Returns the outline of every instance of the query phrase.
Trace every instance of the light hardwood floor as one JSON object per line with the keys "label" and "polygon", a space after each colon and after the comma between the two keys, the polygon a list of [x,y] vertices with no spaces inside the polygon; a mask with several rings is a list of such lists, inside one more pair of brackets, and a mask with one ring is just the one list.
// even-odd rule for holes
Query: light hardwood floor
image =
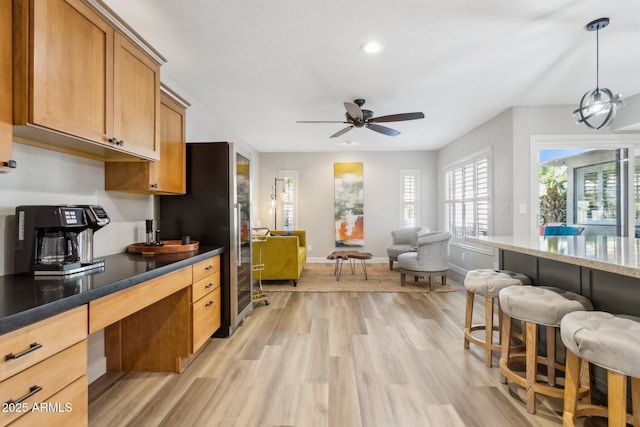
{"label": "light hardwood floor", "polygon": [[[482,350],[473,344],[468,352],[463,349],[464,291],[459,284],[455,293],[269,293],[269,307],[259,302],[242,327],[230,338],[212,340],[183,374],[138,373],[110,374],[90,385],[90,426],[333,426],[338,427],[367,426],[561,426],[560,404],[552,401],[540,401],[537,415],[529,415],[520,399],[525,394],[500,383],[498,368],[485,368]],[[583,426],[604,426],[602,420],[588,420],[577,424]],[[477,319],[483,319],[483,309],[476,303]]]}

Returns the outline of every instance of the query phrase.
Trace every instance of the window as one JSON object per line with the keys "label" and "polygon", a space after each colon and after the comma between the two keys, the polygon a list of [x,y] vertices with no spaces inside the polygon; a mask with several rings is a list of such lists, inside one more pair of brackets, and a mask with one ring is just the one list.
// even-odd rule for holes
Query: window
{"label": "window", "polygon": [[617,217],[617,205],[618,201],[617,180],[618,174],[615,161],[606,163],[576,168],[576,186],[577,208],[576,223],[581,224],[592,224],[596,223],[605,224],[609,223],[615,224]]}
{"label": "window", "polygon": [[281,193],[282,225],[282,230],[291,230],[296,228],[296,223],[298,222],[297,215],[298,171],[296,170],[280,170],[279,175],[282,186]]}
{"label": "window", "polygon": [[486,236],[489,232],[489,200],[490,196],[489,165],[490,151],[487,150],[473,155],[445,167],[445,228],[452,233],[455,238],[461,239],[466,236]]}
{"label": "window", "polygon": [[400,190],[399,188],[400,200],[400,228],[418,226],[418,170],[401,169],[399,174]]}

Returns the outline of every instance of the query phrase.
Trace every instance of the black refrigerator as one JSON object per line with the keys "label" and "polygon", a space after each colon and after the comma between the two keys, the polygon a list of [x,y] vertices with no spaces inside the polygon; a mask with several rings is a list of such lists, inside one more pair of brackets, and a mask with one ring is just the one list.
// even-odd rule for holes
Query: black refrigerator
{"label": "black refrigerator", "polygon": [[221,261],[221,270],[222,324],[216,336],[231,336],[253,307],[252,300],[252,286],[250,204],[250,156],[239,152],[233,143],[209,142],[206,143],[187,143],[186,148],[186,158],[187,188],[186,195],[176,196],[159,196],[159,228],[164,239],[179,239],[183,236],[190,236],[191,240],[199,241],[201,246],[225,246]]}

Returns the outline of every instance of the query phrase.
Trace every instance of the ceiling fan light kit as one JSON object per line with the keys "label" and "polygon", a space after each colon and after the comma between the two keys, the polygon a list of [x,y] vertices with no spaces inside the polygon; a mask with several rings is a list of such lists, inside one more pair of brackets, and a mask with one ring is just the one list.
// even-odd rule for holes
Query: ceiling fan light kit
{"label": "ceiling fan light kit", "polygon": [[624,102],[619,94],[614,95],[608,88],[599,88],[599,30],[607,27],[610,21],[609,18],[600,18],[591,22],[586,25],[586,30],[591,32],[596,31],[596,88],[585,93],[580,101],[579,107],[572,113],[577,123],[583,123],[590,128],[598,130],[606,126],[610,125],[618,109],[624,106]]}
{"label": "ceiling fan light kit", "polygon": [[352,102],[344,102],[344,106],[346,110],[345,115],[346,121],[297,121],[297,123],[342,123],[350,125],[329,136],[332,138],[339,137],[354,128],[360,128],[365,127],[376,132],[389,136],[398,136],[400,132],[391,128],[377,124],[378,123],[423,119],[426,116],[421,112],[405,113],[374,117],[373,111],[361,108],[365,103],[365,99],[357,99]]}

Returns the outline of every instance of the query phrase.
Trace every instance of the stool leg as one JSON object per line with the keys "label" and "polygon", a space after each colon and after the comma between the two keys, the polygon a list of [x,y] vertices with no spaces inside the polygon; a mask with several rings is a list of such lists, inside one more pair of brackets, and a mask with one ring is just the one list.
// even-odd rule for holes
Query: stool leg
{"label": "stool leg", "polygon": [[536,324],[531,322],[525,322],[526,334],[526,393],[527,411],[535,415],[536,409],[535,394],[534,387],[536,382],[537,360],[537,349],[538,347],[537,342],[538,336]]}
{"label": "stool leg", "polygon": [[498,310],[498,328],[499,334],[498,339],[499,339],[498,343],[501,347],[502,341],[502,319],[503,321],[502,311],[499,300],[500,299],[496,298],[496,302]]}
{"label": "stool leg", "polygon": [[[500,363],[501,367],[508,364],[510,348],[510,340],[511,332],[512,320],[510,316],[503,312],[501,322],[502,326],[501,333],[501,348]],[[500,381],[503,384],[507,384],[507,380],[501,370]]]}
{"label": "stool leg", "polygon": [[[591,404],[591,381],[590,376],[589,363],[585,362],[581,364],[580,377],[580,388],[588,388],[588,392],[586,396],[582,398],[582,404]],[[637,425],[640,426],[640,424]]]}
{"label": "stool leg", "polygon": [[556,361],[556,331],[554,327],[548,326],[546,327],[547,353],[547,368],[548,386],[556,386],[556,369],[555,365]]}
{"label": "stool leg", "polygon": [[474,299],[475,293],[467,291],[466,294],[466,299],[465,320],[465,324],[464,329],[465,327],[464,348],[469,350],[469,341],[467,338],[467,334],[470,333],[471,328],[472,324],[472,319]]}
{"label": "stool leg", "polygon": [[627,381],[626,376],[609,370],[607,373],[608,403],[608,423],[609,427],[626,427],[626,383]]}
{"label": "stool leg", "polygon": [[567,349],[566,354],[565,381],[564,392],[563,415],[563,426],[565,427],[574,426],[574,421],[577,405],[577,396],[580,371],[580,365],[589,365]]}
{"label": "stool leg", "polygon": [[492,367],[492,354],[493,332],[493,298],[489,297],[485,297],[485,363],[487,367]]}
{"label": "stool leg", "polygon": [[633,377],[631,378],[632,398],[632,417],[634,426],[640,426],[640,379]]}

